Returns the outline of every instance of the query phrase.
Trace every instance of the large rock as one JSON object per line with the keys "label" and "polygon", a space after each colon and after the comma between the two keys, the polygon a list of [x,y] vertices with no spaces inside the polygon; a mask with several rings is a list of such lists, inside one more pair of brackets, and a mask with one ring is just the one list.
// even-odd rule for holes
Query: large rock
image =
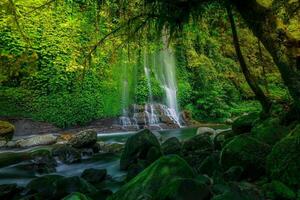
{"label": "large rock", "polygon": [[2,184],[4,185],[0,185],[0,199],[7,200],[5,199],[9,200],[7,199],[12,199],[21,191],[20,188],[17,187],[17,184]]}
{"label": "large rock", "polygon": [[203,160],[213,152],[214,148],[213,143],[209,135],[197,135],[183,142],[182,151],[182,155],[185,160],[196,170],[199,172],[199,169]]}
{"label": "large rock", "polygon": [[45,134],[47,135],[40,135],[29,137],[31,138],[22,139],[18,141],[17,142],[19,147],[26,148],[35,146],[50,145],[56,143],[56,137],[54,135],[50,134]]}
{"label": "large rock", "polygon": [[81,193],[77,192],[73,193],[69,195],[62,199],[63,200],[92,200],[92,199],[88,197]]}
{"label": "large rock", "polygon": [[181,143],[178,138],[174,137],[170,137],[172,138],[169,138],[164,142],[163,143],[161,146],[162,150],[165,155],[172,154],[180,154],[182,145],[181,144]]}
{"label": "large rock", "polygon": [[70,145],[75,148],[85,148],[92,147],[97,141],[97,135],[96,131],[92,130],[84,130],[86,131],[82,131],[74,135],[75,136],[71,138],[69,142]]}
{"label": "large rock", "polygon": [[225,170],[226,170],[233,166],[239,166],[243,167],[244,171],[244,175],[249,178],[256,178],[265,173],[265,161],[267,156],[271,150],[269,145],[261,142],[256,139],[246,135],[238,135],[224,147],[221,153],[221,164]]}
{"label": "large rock", "polygon": [[161,200],[160,195],[162,186],[167,185],[175,179],[180,178],[192,178],[196,176],[193,171],[187,163],[183,159],[176,155],[172,155],[163,157],[153,163],[143,171],[137,176],[130,181],[119,189],[115,194],[108,198],[110,200],[133,200],[142,199]]}
{"label": "large rock", "polygon": [[81,177],[88,181],[88,182],[92,184],[96,184],[101,182],[105,179],[107,174],[107,170],[105,169],[96,169],[90,168],[92,169],[88,169],[84,170],[82,174],[81,173]]}
{"label": "large rock", "polygon": [[195,134],[199,135],[206,134],[212,136],[214,136],[216,134],[216,130],[213,129],[208,127],[200,127],[197,129],[197,133]]}
{"label": "large rock", "polygon": [[251,131],[251,135],[255,138],[265,143],[272,145],[284,137],[290,132],[289,128],[284,126],[280,124],[280,122],[279,118],[269,118],[265,120],[256,124],[255,125],[252,129]]}
{"label": "large rock", "polygon": [[253,113],[247,114],[242,116],[238,118],[233,122],[232,127],[233,132],[237,135],[244,133],[249,133],[253,127],[255,121],[259,118],[259,114],[255,112]]}
{"label": "large rock", "polygon": [[158,194],[160,200],[196,200],[194,199],[201,200],[209,200],[211,196],[211,194],[210,187],[200,182],[195,179],[185,178],[180,178],[172,180],[168,185],[163,185]]}
{"label": "large rock", "polygon": [[28,161],[23,164],[18,166],[18,168],[21,168],[25,170],[33,171],[40,174],[51,173],[56,172],[56,168],[57,164],[56,160],[51,156],[51,152],[47,150],[43,151],[42,151],[34,153],[30,156],[32,157],[30,161]]}
{"label": "large rock", "polygon": [[26,188],[31,194],[33,193],[37,193],[42,197],[49,199],[53,198],[55,197],[56,185],[57,180],[59,180],[63,178],[63,176],[57,175],[46,175],[34,179],[27,184]]}
{"label": "large rock", "polygon": [[55,184],[56,184],[56,190],[55,195],[57,198],[61,198],[64,197],[69,194],[76,192],[78,192],[89,195],[89,194],[92,195],[98,192],[96,188],[85,180],[79,177],[75,176],[73,177],[65,177],[61,179],[58,179]]}
{"label": "large rock", "polygon": [[60,144],[59,145],[55,145],[52,150],[52,155],[56,157],[61,161],[64,163],[69,164],[79,162],[81,161],[81,152],[76,149],[68,145]]}
{"label": "large rock", "polygon": [[291,189],[279,181],[273,181],[270,183],[265,184],[262,186],[264,193],[265,197],[266,197],[269,199],[287,199],[285,200],[292,199],[296,199],[296,193]]}
{"label": "large rock", "polygon": [[14,130],[15,132],[15,127],[11,124],[8,122],[4,121],[0,121],[0,140],[2,139],[7,140],[11,140],[13,136]]}
{"label": "large rock", "polygon": [[123,171],[124,170],[128,169],[131,164],[134,164],[138,162],[138,160],[145,160],[147,159],[148,151],[152,148],[150,147],[155,147],[160,150],[160,145],[158,140],[154,134],[152,134],[150,130],[146,129],[145,129],[128,138],[127,142],[126,140],[125,148],[121,156],[120,163],[120,167]]}
{"label": "large rock", "polygon": [[293,136],[289,136],[284,138],[273,146],[272,152],[268,155],[267,162],[267,170],[269,174],[273,179],[278,180],[289,186],[294,187],[300,187],[300,136],[297,135]]}

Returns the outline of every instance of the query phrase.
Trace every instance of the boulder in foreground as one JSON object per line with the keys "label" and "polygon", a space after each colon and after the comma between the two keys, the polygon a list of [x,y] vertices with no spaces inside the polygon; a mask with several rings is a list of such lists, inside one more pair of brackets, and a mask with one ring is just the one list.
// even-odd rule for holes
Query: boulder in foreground
{"label": "boulder in foreground", "polygon": [[161,187],[170,184],[174,179],[181,178],[194,178],[195,174],[191,168],[183,159],[176,155],[171,155],[169,156],[165,156],[156,161],[130,181],[128,183],[121,187],[119,191],[118,191],[109,198],[109,200],[131,200],[144,199],[148,198],[152,200],[161,200]]}

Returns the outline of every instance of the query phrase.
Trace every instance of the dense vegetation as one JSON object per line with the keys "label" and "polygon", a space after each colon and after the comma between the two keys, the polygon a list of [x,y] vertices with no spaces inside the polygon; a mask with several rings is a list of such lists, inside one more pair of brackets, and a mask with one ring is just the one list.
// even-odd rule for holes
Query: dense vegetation
{"label": "dense vegetation", "polygon": [[[157,28],[163,22],[154,18],[137,18],[142,11],[138,9],[139,1],[128,2],[108,1],[43,1],[1,1],[1,26],[0,49],[1,74],[0,81],[1,107],[0,116],[22,116],[50,122],[62,127],[89,122],[94,119],[117,116],[121,113],[121,88],[125,65],[129,65],[126,73],[131,77],[136,66],[138,71],[144,69],[141,63],[143,49],[146,45],[151,49],[155,49],[158,44],[160,32]],[[213,3],[202,7],[201,15],[194,19],[185,19],[189,16],[182,16],[182,20],[188,20],[180,29],[180,33],[174,29],[171,42],[176,55],[177,63],[178,92],[181,109],[191,111],[195,119],[207,121],[223,121],[249,111],[259,110],[260,106],[256,99],[254,94],[246,82],[239,64],[232,41],[232,36],[226,10],[218,4]],[[234,15],[238,31],[241,48],[253,79],[270,99],[275,102],[289,104],[291,98],[271,57],[259,40],[254,36],[239,14],[235,12]],[[148,90],[144,74],[138,75],[136,93],[136,97],[139,103],[146,102]],[[297,36],[297,18],[288,15],[284,7],[279,5],[275,8],[279,15],[284,18],[289,30]],[[161,96],[160,87],[153,81],[153,96]]]}

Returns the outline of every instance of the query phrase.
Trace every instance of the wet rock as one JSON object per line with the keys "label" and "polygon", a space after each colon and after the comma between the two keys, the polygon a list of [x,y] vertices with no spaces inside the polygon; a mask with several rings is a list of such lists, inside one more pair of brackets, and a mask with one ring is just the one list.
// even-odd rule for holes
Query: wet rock
{"label": "wet rock", "polygon": [[19,146],[16,141],[9,141],[8,143],[7,141],[6,147],[9,148],[15,148],[19,147]]}
{"label": "wet rock", "polygon": [[170,137],[172,138],[169,138],[164,142],[163,143],[161,146],[162,150],[165,155],[172,154],[180,154],[181,148],[182,147],[181,143],[178,138],[174,137]]}
{"label": "wet rock", "polygon": [[292,136],[288,136],[284,138],[273,146],[271,153],[267,156],[267,170],[269,175],[275,180],[280,181],[290,187],[300,187],[300,172],[299,174],[300,168],[300,135],[296,135]]}
{"label": "wet rock", "polygon": [[65,132],[63,133],[61,133],[57,138],[57,143],[63,144],[66,143],[71,140],[74,136],[74,135],[73,133]]}
{"label": "wet rock", "polygon": [[214,148],[213,143],[210,137],[206,135],[196,135],[183,142],[182,151],[182,155],[185,160],[196,170],[199,171],[200,166],[202,162],[205,158],[213,153]]}
{"label": "wet rock", "polygon": [[155,161],[162,156],[162,153],[160,148],[158,147],[152,146],[147,153],[146,158],[146,160],[145,160],[147,164],[148,165],[149,165]]}
{"label": "wet rock", "polygon": [[159,199],[162,200],[195,200],[195,196],[198,200],[209,200],[211,196],[211,194],[210,187],[200,182],[195,179],[185,178],[178,178],[171,181],[171,182],[166,185],[162,185],[162,187],[159,192]]}
{"label": "wet rock", "polygon": [[219,152],[213,153],[205,158],[201,163],[199,166],[198,170],[200,174],[203,174],[207,175],[211,177],[217,174],[221,173],[221,167],[219,163]]}
{"label": "wet rock", "polygon": [[216,133],[217,132],[213,129],[208,127],[200,127],[197,129],[197,133],[195,134],[199,135],[206,134],[210,136],[214,136]]}
{"label": "wet rock", "polygon": [[134,178],[126,184],[121,187],[118,191],[108,198],[110,200],[136,200],[140,198],[142,199],[147,197],[153,200],[159,200],[160,198],[161,191],[162,186],[167,185],[173,180],[177,178],[192,178],[196,176],[193,171],[187,163],[183,159],[176,155],[171,155],[169,156],[165,156],[156,161],[140,173]]}
{"label": "wet rock", "polygon": [[17,141],[18,146],[23,147],[21,148],[26,148],[35,146],[50,145],[56,143],[56,136],[55,136],[51,134],[46,134],[48,135],[41,135],[33,136],[29,138],[23,139]]}
{"label": "wet rock", "polygon": [[279,181],[273,181],[270,183],[264,184],[262,187],[264,191],[265,196],[270,199],[287,199],[285,200],[292,199],[296,199],[296,193],[291,189],[281,182]]}
{"label": "wet rock", "polygon": [[81,161],[81,152],[76,149],[68,145],[62,144],[58,144],[60,145],[55,145],[52,150],[52,156],[54,156],[58,158],[58,159],[64,163],[69,164],[79,162]]}
{"label": "wet rock", "polygon": [[224,179],[227,181],[239,181],[242,177],[242,176],[244,169],[240,166],[233,166],[227,170],[224,174]]}
{"label": "wet rock", "polygon": [[14,125],[13,125],[8,122],[4,121],[0,121],[0,140],[11,140],[13,136],[15,129]]}
{"label": "wet rock", "polygon": [[146,168],[146,163],[142,161],[137,162],[139,163],[131,164],[129,167],[127,171],[126,180],[127,182],[131,180],[131,179],[135,177]]}
{"label": "wet rock", "polygon": [[7,142],[4,140],[0,140],[0,148],[2,148],[6,147]]}
{"label": "wet rock", "polygon": [[252,128],[251,132],[251,136],[261,141],[270,145],[273,145],[284,137],[290,132],[289,128],[284,126],[280,124],[280,119],[278,118],[269,118],[261,122],[256,123],[254,127]]}
{"label": "wet rock", "polygon": [[62,200],[91,200],[90,198],[81,193],[77,192],[73,193],[63,198]]}
{"label": "wet rock", "polygon": [[56,168],[57,164],[56,160],[51,156],[50,152],[45,151],[45,152],[34,155],[33,156],[32,160],[30,160],[28,164],[23,165],[23,167],[24,167],[31,171],[34,171],[40,174],[57,172],[56,171]]}
{"label": "wet rock", "polygon": [[241,166],[244,170],[244,176],[248,178],[253,178],[253,179],[257,178],[265,173],[266,158],[270,151],[271,151],[271,147],[267,144],[261,142],[249,136],[245,135],[238,135],[224,147],[221,153],[221,164],[225,170],[226,170],[233,166]]}
{"label": "wet rock", "polygon": [[250,113],[242,116],[238,118],[233,122],[232,127],[233,132],[237,135],[244,133],[249,133],[254,125],[254,123],[259,117],[259,113],[253,112],[255,113]]}
{"label": "wet rock", "polygon": [[63,176],[57,175],[46,175],[34,179],[27,184],[26,189],[27,189],[29,194],[36,193],[38,193],[42,198],[47,199],[53,199],[55,196],[56,186],[56,182],[59,180],[64,178]]}
{"label": "wet rock", "polygon": [[75,136],[71,138],[69,142],[70,145],[75,148],[83,148],[92,147],[97,141],[97,135],[96,131],[92,130],[84,130],[86,131],[82,131],[74,135]]}
{"label": "wet rock", "polygon": [[[253,187],[250,184],[246,183],[247,184],[243,184],[237,185],[239,184],[234,184],[224,185],[222,189],[224,190],[218,190],[223,192],[222,193],[218,194],[217,194],[210,200],[264,200],[259,192]],[[220,188],[220,184],[218,187]],[[213,189],[216,190],[216,188]]]}
{"label": "wet rock", "polygon": [[100,146],[100,152],[105,153],[121,153],[123,150],[125,145],[122,143],[110,143],[100,142],[98,143]]}
{"label": "wet rock", "polygon": [[76,192],[79,192],[87,195],[96,193],[97,191],[97,189],[92,185],[85,180],[79,177],[75,176],[73,177],[66,177],[59,179],[55,182],[56,186],[55,196],[58,198],[60,198],[64,197],[69,194]]}
{"label": "wet rock", "polygon": [[91,169],[93,168],[84,170],[82,174],[81,173],[81,177],[85,179],[87,181],[92,184],[96,184],[101,182],[105,179],[107,174],[107,170],[105,169]]}
{"label": "wet rock", "polygon": [[20,188],[17,187],[17,184],[3,184],[5,185],[0,185],[0,199],[7,200],[5,199],[9,200],[7,199],[13,199],[15,195],[16,196],[19,192],[21,192]]}
{"label": "wet rock", "polygon": [[144,129],[135,134],[128,138],[127,142],[126,140],[125,148],[121,156],[120,163],[120,168],[123,170],[127,170],[130,165],[138,162],[138,160],[146,160],[147,158],[148,151],[153,147],[160,149],[160,145],[155,135],[152,134],[150,130],[146,129]]}

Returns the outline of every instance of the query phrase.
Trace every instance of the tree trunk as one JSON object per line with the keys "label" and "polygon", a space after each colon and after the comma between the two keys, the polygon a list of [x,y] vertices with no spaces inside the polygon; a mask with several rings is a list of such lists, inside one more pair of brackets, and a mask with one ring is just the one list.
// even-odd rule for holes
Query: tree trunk
{"label": "tree trunk", "polygon": [[231,25],[233,41],[237,56],[243,73],[248,84],[254,93],[256,97],[256,98],[260,103],[262,106],[264,114],[269,114],[271,106],[271,102],[268,98],[264,93],[262,89],[260,88],[255,79],[251,74],[248,68],[240,47],[239,40],[234,19],[232,12],[231,5],[227,4],[226,7],[229,19]]}
{"label": "tree trunk", "polygon": [[237,9],[254,34],[262,43],[271,55],[281,74],[283,80],[285,84],[288,88],[290,94],[294,100],[293,104],[294,116],[295,119],[300,119],[300,57],[299,53],[300,41],[294,38],[288,34],[284,26],[276,16],[272,13],[271,9],[265,7],[260,4],[255,0],[229,0]]}

